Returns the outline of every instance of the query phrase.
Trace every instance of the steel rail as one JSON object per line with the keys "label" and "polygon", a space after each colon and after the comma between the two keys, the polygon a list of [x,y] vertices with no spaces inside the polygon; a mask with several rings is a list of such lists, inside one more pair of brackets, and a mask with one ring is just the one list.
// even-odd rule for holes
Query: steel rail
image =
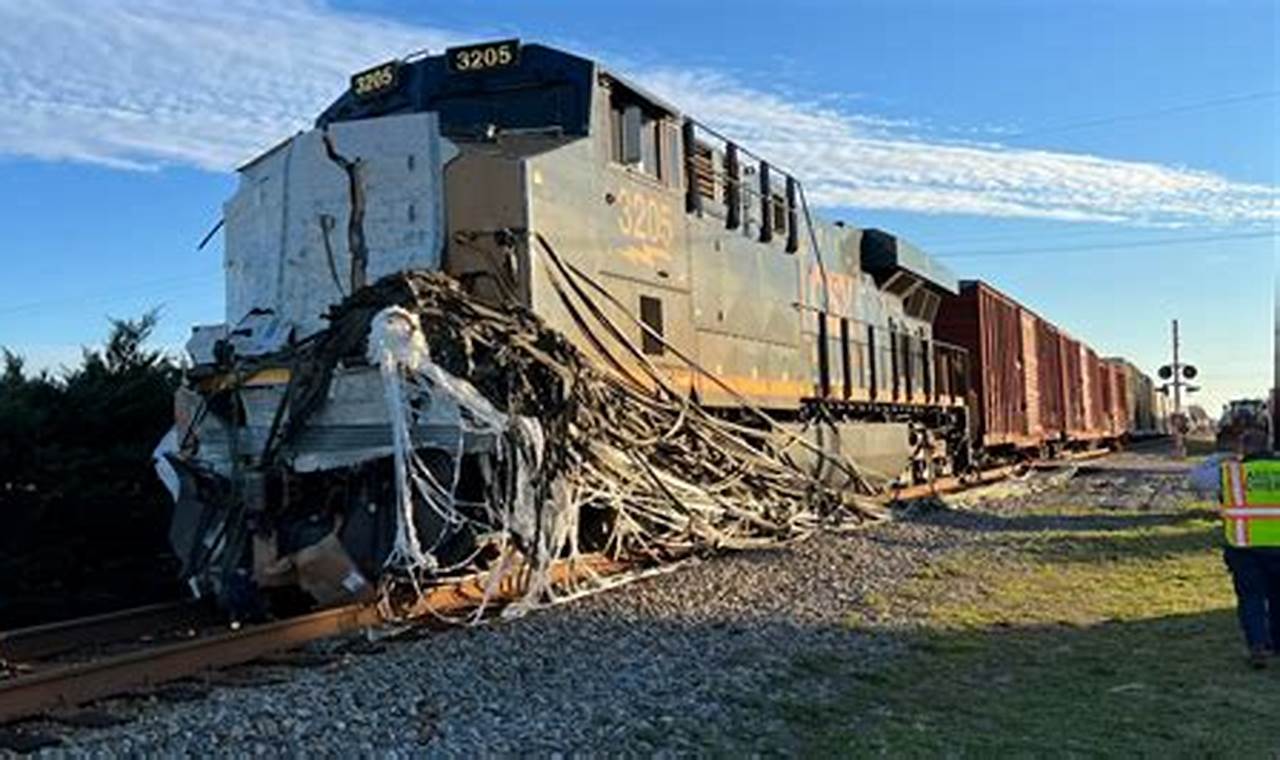
{"label": "steel rail", "polygon": [[55,709],[66,708],[192,675],[205,670],[243,663],[320,638],[337,635],[381,622],[381,614],[376,607],[358,605],[331,609],[281,621],[253,626],[175,644],[161,645],[99,660],[57,667],[0,682],[0,724],[35,716]]}
{"label": "steel rail", "polygon": [[890,502],[925,498],[930,496],[941,495],[980,486],[1006,478],[1020,469],[1024,465],[1012,464],[984,470],[971,477],[950,476],[937,479],[927,483],[900,488],[892,489],[885,494],[884,500]]}
{"label": "steel rail", "polygon": [[142,606],[103,614],[0,632],[0,661],[15,663],[41,659],[87,646],[114,643],[156,634],[159,630],[206,624],[215,621],[214,612],[206,605],[191,600]]}
{"label": "steel rail", "polygon": [[1025,468],[1039,469],[1057,467],[1077,462],[1095,459],[1114,452],[1108,448],[1100,448],[1085,451],[1067,452],[1051,459],[1043,459],[1030,462],[1004,465],[986,469],[973,476],[950,476],[936,479],[927,483],[892,489],[884,494],[883,499],[890,502],[924,498],[936,495],[942,495],[977,487],[1004,479]]}
{"label": "steel rail", "polygon": [[[210,670],[242,664],[315,641],[399,621],[428,616],[457,615],[477,608],[486,599],[496,605],[517,599],[524,589],[525,571],[517,565],[492,584],[487,573],[426,589],[423,595],[403,611],[393,613],[385,604],[348,605],[181,642],[157,645],[92,661],[53,666],[44,670],[0,681],[0,724],[143,689]],[[550,570],[551,583],[559,585],[602,575],[611,575],[632,566],[597,554],[571,561],[557,561]]]}

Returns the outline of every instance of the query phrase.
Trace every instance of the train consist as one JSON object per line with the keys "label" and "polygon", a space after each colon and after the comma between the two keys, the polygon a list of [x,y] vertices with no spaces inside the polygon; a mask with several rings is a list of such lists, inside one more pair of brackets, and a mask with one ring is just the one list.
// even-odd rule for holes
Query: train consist
{"label": "train consist", "polygon": [[[805,466],[838,485],[842,460],[880,486],[966,472],[990,458],[1015,459],[1159,432],[1164,410],[1149,378],[1125,360],[1107,359],[985,283],[960,283],[942,264],[897,235],[814,217],[800,180],[595,62],[548,47],[506,40],[388,63],[358,74],[308,131],[294,135],[241,168],[239,189],[225,206],[226,314],[223,324],[197,327],[188,346],[194,364],[176,402],[177,424],[164,458],[177,500],[172,536],[191,586],[233,596],[237,572],[262,584],[271,563],[326,541],[339,543],[364,575],[375,574],[391,550],[393,525],[389,477],[394,428],[376,365],[347,356],[325,369],[321,394],[300,373],[295,352],[332,328],[324,315],[383,276],[408,270],[443,271],[479,300],[523,306],[591,357],[624,356],[622,372],[643,363],[665,375],[668,385],[725,420],[748,425],[747,409],[761,410],[811,443]],[[578,271],[608,294],[603,309],[624,330],[616,335],[591,333],[569,306],[557,271]],[[470,454],[437,420],[424,418],[407,436],[423,456]],[[300,396],[309,400],[306,424],[290,425]]]}
{"label": "train consist", "polygon": [[1100,358],[1095,350],[984,281],[961,282],[959,294],[944,298],[933,328],[938,337],[965,348],[969,356],[971,399],[969,410],[970,441],[990,458],[1036,452],[1050,457],[1062,449],[1167,433],[1166,397],[1156,389],[1151,379],[1125,358]]}

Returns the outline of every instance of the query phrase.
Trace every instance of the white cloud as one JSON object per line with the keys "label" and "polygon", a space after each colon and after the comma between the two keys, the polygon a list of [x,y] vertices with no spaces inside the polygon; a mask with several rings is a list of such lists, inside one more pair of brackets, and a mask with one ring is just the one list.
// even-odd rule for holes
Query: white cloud
{"label": "white cloud", "polygon": [[787,167],[806,182],[815,204],[943,213],[1171,225],[1199,222],[1221,223],[1258,222],[1277,219],[1277,192],[1271,187],[1232,182],[1215,174],[1154,164],[983,143],[930,139],[912,133],[917,124],[869,120],[827,108],[745,88],[717,73],[665,70],[637,74],[660,96],[696,108],[696,114],[751,147],[753,151]]}
{"label": "white cloud", "polygon": [[[123,168],[187,165],[223,172],[306,124],[340,91],[352,71],[419,48],[438,50],[470,35],[338,12],[312,1],[121,0],[112,4],[52,0],[0,0],[0,80],[9,113],[0,118],[0,152],[44,159],[85,161]],[[795,173],[805,182],[814,204],[927,212],[1168,225],[1265,222],[1278,219],[1275,189],[1231,181],[1211,173],[1147,163],[928,137],[918,132],[921,124],[832,106],[849,101],[828,96],[810,101],[752,89],[722,75],[705,71],[645,70],[630,72],[649,87]]]}
{"label": "white cloud", "polygon": [[426,47],[438,50],[457,38],[436,30],[415,28],[361,16],[335,13],[306,0],[277,0],[265,3],[242,0],[210,1],[136,0],[102,3],[67,0],[0,0],[0,87],[6,94],[6,113],[0,121],[0,151],[46,159],[68,159],[135,168],[169,164],[190,165],[223,172],[306,124],[342,89],[351,73],[391,57]]}

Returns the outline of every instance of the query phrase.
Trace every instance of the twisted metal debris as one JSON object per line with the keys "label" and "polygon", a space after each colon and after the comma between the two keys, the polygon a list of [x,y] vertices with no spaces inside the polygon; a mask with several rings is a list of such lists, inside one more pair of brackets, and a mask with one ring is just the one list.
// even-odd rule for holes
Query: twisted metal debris
{"label": "twisted metal debris", "polygon": [[[529,311],[517,305],[496,306],[471,298],[446,274],[419,271],[394,274],[354,293],[330,313],[331,328],[306,348],[297,367],[307,367],[291,390],[289,415],[280,440],[288,440],[323,399],[335,363],[362,353],[381,370],[393,430],[398,524],[396,544],[386,565],[413,586],[461,572],[487,568],[490,592],[510,574],[520,572],[525,594],[521,608],[555,601],[561,593],[549,582],[552,562],[573,561],[588,551],[659,564],[696,552],[769,546],[799,540],[822,528],[843,529],[881,518],[882,512],[861,494],[833,489],[801,469],[792,456],[801,446],[822,457],[808,442],[743,401],[751,415],[745,422],[717,417],[672,387],[600,307],[609,293],[539,240],[560,297],[596,353],[595,361]],[[443,412],[458,423],[458,446],[451,467],[433,466],[416,452],[408,431],[426,414]],[[462,436],[470,431],[494,434],[495,450],[482,462],[483,498],[465,498],[460,492]],[[483,538],[465,560],[446,563],[436,553],[443,540],[461,530]],[[432,545],[422,545],[414,510],[426,510],[445,527]],[[871,492],[848,463],[830,462],[865,494]],[[575,594],[611,585],[590,572],[587,587],[568,589]]]}

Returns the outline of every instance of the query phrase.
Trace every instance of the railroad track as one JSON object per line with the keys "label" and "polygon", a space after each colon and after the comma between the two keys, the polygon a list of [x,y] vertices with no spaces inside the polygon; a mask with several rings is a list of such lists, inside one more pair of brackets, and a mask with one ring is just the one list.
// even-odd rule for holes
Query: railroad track
{"label": "railroad track", "polygon": [[1076,452],[1068,452],[1056,458],[996,466],[983,470],[975,475],[946,477],[937,479],[928,483],[895,489],[889,492],[888,498],[892,500],[909,500],[925,498],[935,495],[942,495],[999,481],[1029,469],[1053,468],[1098,458],[1112,453],[1112,449],[1102,448]]}
{"label": "railroad track", "polygon": [[197,629],[217,622],[217,617],[204,605],[191,601],[181,601],[143,606],[110,613],[40,625],[0,633],[0,663],[23,663],[48,659],[77,649],[143,640],[163,633]]}
{"label": "railroad track", "polygon": [[[412,604],[394,611],[385,603],[340,606],[282,620],[230,629],[225,624],[209,626],[216,618],[212,611],[192,604],[157,605],[0,634],[0,659],[16,674],[0,680],[0,725],[82,705],[103,698],[135,692],[207,671],[246,663],[316,641],[408,619],[459,616],[476,610],[485,600],[490,578],[482,573],[431,588]],[[608,576],[636,569],[632,566],[594,555],[553,566],[552,583],[563,586],[591,577]],[[506,574],[488,596],[489,601],[500,605],[521,597],[523,574],[517,569]],[[112,645],[132,647],[127,652],[100,654],[102,647]],[[59,657],[83,651],[89,658],[66,662]],[[164,635],[176,629],[178,635]]]}
{"label": "railroad track", "polygon": [[[387,604],[348,605],[232,630],[210,609],[191,602],[142,607],[109,614],[0,633],[0,662],[14,674],[0,680],[0,725],[82,705],[104,698],[132,693],[211,670],[248,663],[317,641],[397,622],[459,616],[475,610],[486,597],[487,575],[475,575],[432,588],[413,603],[393,611]],[[998,481],[1026,468],[1025,464],[995,467],[970,478],[943,478],[926,485],[903,488],[886,495],[886,500],[909,500],[950,493]],[[570,563],[565,561],[552,568],[553,583],[564,586],[589,577],[610,576],[636,570],[636,566],[594,555]],[[508,572],[488,599],[499,604],[518,599],[522,592],[520,572]],[[1064,458],[1067,462],[1105,455],[1105,449]],[[88,657],[67,661],[70,655],[87,653]],[[1064,460],[1055,460],[1041,464],[1062,465]],[[112,647],[128,649],[122,653],[109,651]]]}

